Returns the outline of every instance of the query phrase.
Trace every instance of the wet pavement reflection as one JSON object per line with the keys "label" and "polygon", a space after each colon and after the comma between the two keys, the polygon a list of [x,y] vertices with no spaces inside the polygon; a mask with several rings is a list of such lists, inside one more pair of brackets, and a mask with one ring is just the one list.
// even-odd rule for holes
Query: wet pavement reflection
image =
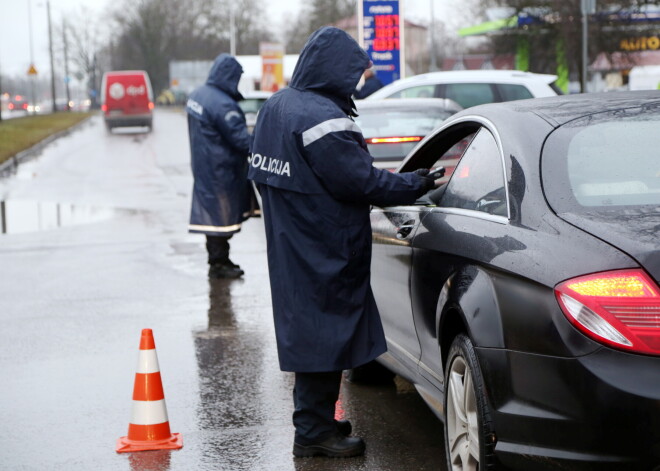
{"label": "wet pavement reflection", "polygon": [[118,212],[111,208],[104,208],[60,203],[17,200],[0,201],[0,234],[14,234],[50,230],[73,225],[98,222],[112,218]]}
{"label": "wet pavement reflection", "polygon": [[254,292],[244,280],[209,280],[208,329],[195,333],[195,345],[200,383],[200,401],[196,411],[200,429],[207,431],[204,446],[204,461],[223,470],[291,470],[304,471],[359,470],[397,471],[402,469],[433,470],[441,469],[444,455],[441,423],[429,410],[411,384],[399,378],[386,385],[360,385],[343,381],[337,406],[337,417],[352,420],[355,434],[364,437],[367,443],[366,456],[347,459],[314,458],[300,459],[292,457],[293,427],[291,423],[293,374],[280,372],[272,353],[273,345],[272,332],[257,328],[242,317],[247,314],[233,303],[232,292],[244,289]]}

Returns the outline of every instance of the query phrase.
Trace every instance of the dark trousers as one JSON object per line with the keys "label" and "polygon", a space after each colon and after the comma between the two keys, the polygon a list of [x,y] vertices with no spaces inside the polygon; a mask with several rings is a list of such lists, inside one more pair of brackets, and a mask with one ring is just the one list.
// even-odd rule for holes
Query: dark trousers
{"label": "dark trousers", "polygon": [[206,236],[206,247],[208,255],[208,264],[221,263],[226,263],[229,259],[229,253],[230,247],[228,242],[232,235],[224,236],[207,235]]}
{"label": "dark trousers", "polygon": [[294,407],[293,422],[295,429],[295,443],[302,445],[308,445],[323,440],[336,432],[336,426],[334,421],[335,413],[335,407],[339,394],[342,371],[336,372],[312,373],[295,373],[295,384],[293,392]]}

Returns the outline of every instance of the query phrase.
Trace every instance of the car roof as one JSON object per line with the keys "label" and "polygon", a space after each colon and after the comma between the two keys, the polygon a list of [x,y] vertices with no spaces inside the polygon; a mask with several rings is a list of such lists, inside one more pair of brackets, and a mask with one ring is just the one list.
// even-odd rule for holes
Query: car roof
{"label": "car roof", "polygon": [[524,120],[529,119],[530,114],[536,115],[555,127],[562,125],[579,118],[606,111],[612,111],[643,106],[660,106],[660,91],[623,91],[619,92],[605,92],[555,96],[498,103],[492,103],[476,106],[453,116],[457,117],[473,114],[485,116],[495,116],[501,114],[518,115],[518,119]]}
{"label": "car roof", "polygon": [[457,112],[463,109],[460,105],[451,99],[437,98],[406,98],[396,99],[385,98],[381,99],[359,100],[355,102],[356,108],[359,113],[361,110],[370,111],[375,109],[385,111],[401,109],[415,109],[420,107],[429,108],[438,108],[453,112]]}
{"label": "car roof", "polygon": [[557,79],[557,75],[545,74],[540,74],[515,70],[481,70],[464,70],[446,71],[430,72],[409,77],[398,80],[389,85],[397,84],[406,85],[421,83],[440,83],[460,81],[486,81],[493,82],[504,81],[508,82],[513,81],[519,82],[536,81],[541,81],[548,84],[552,83]]}

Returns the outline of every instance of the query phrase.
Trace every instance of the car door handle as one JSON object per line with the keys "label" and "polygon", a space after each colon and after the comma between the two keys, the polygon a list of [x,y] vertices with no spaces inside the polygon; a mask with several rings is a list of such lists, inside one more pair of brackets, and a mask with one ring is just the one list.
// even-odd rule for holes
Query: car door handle
{"label": "car door handle", "polygon": [[415,226],[414,224],[405,224],[397,228],[396,238],[400,240],[406,238],[412,231]]}

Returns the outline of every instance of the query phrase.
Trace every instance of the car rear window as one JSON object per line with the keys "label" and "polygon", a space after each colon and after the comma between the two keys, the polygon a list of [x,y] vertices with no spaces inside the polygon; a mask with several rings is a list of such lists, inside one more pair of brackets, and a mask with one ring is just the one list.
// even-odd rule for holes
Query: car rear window
{"label": "car rear window", "polygon": [[582,206],[635,205],[656,204],[660,202],[660,161],[658,157],[660,121],[642,121],[640,122],[610,122],[587,127],[573,137],[569,145],[567,154],[568,174],[573,195]]}
{"label": "car rear window", "polygon": [[452,114],[452,112],[435,108],[429,109],[425,109],[421,108],[406,110],[387,110],[379,109],[363,110],[358,110],[359,116],[355,118],[355,121],[361,129],[365,139],[376,137],[424,136],[433,130]]}
{"label": "car rear window", "polygon": [[370,154],[377,160],[394,158],[401,159],[418,144],[419,140],[408,142],[371,143],[371,138],[410,137],[416,137],[423,138],[454,113],[440,108],[430,108],[426,109],[419,107],[410,110],[364,109],[358,110],[359,116],[354,119],[359,126],[368,145]]}
{"label": "car rear window", "polygon": [[526,87],[522,85],[510,84],[498,84],[498,89],[500,93],[502,101],[513,101],[517,100],[533,98],[532,94]]}
{"label": "car rear window", "polygon": [[495,95],[492,84],[486,83],[455,83],[451,84],[445,84],[444,89],[441,93],[442,97],[453,100],[464,108],[498,101]]}
{"label": "car rear window", "polygon": [[613,207],[655,205],[660,204],[660,160],[657,153],[660,148],[660,110],[637,108],[623,112],[602,114],[575,121],[554,132],[543,155],[543,172],[544,186],[551,202],[558,212],[572,211],[585,212]]}

